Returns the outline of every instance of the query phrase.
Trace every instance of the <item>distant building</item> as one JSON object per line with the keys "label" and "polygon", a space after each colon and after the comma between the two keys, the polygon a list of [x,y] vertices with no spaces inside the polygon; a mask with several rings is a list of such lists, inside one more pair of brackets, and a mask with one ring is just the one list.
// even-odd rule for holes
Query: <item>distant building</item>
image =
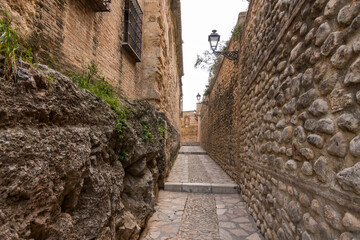
{"label": "distant building", "polygon": [[181,112],[181,116],[180,121],[181,119],[181,141],[182,143],[187,142],[199,142],[200,130],[200,117],[201,119],[200,112],[201,108],[205,106],[204,104],[198,103],[197,104],[197,109],[193,111],[185,111]]}

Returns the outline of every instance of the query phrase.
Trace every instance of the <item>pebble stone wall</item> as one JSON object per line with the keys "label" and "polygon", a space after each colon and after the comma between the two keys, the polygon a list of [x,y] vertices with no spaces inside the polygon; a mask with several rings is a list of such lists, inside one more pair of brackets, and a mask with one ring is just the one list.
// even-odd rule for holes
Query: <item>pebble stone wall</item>
{"label": "pebble stone wall", "polygon": [[229,78],[235,78],[234,86],[216,94],[214,88],[210,96],[207,111],[202,113],[201,126],[201,145],[241,186],[243,198],[266,239],[320,239],[325,240],[336,239],[341,240],[360,239],[360,59],[360,1],[342,0],[255,0],[251,2],[240,42],[235,47],[239,48],[240,58],[237,63],[225,62],[222,67],[232,66],[234,72],[225,74]]}

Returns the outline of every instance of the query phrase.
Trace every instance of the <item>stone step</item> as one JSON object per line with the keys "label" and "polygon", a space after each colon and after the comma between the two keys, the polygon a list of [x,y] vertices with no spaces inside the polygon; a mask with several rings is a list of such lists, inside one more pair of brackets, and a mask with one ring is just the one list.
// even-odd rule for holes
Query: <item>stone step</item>
{"label": "stone step", "polygon": [[171,182],[165,182],[164,189],[166,191],[180,192],[197,193],[203,193],[224,194],[240,194],[240,188],[238,185],[234,184],[230,184],[208,183],[191,183]]}
{"label": "stone step", "polygon": [[184,146],[200,146],[200,142],[181,142],[181,145]]}
{"label": "stone step", "polygon": [[180,152],[182,151],[178,152],[179,154],[192,155],[207,155],[207,153],[205,152]]}

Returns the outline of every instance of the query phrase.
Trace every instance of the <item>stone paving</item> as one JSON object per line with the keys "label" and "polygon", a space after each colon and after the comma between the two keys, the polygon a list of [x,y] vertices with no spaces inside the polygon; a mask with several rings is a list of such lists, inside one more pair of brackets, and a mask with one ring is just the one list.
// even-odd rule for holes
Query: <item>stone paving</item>
{"label": "stone paving", "polygon": [[[191,155],[179,154],[177,160],[176,160],[167,180],[167,182],[197,183],[209,183],[236,184],[208,155]],[[181,149],[187,148],[184,145]],[[199,146],[195,148],[200,148]]]}
{"label": "stone paving", "polygon": [[[231,240],[239,239],[240,240],[262,240],[264,239],[259,232],[254,221],[248,212],[245,204],[239,194],[215,194],[193,193],[162,191],[161,189],[155,208],[156,211],[149,221],[147,226],[140,239],[145,240]],[[167,181],[187,183],[235,183],[211,158],[206,155],[186,154],[179,154]],[[182,146],[181,151],[186,152],[199,151],[204,152],[199,146]]]}
{"label": "stone paving", "polygon": [[258,232],[258,230],[254,221],[247,211],[246,206],[244,202],[238,194],[216,194],[215,197],[219,225],[220,239],[226,240],[229,239],[237,239],[258,240],[263,239]]}
{"label": "stone paving", "polygon": [[177,236],[179,240],[180,239],[192,240],[195,239],[209,240],[216,239],[220,240],[216,207],[215,197],[210,194],[189,194],[186,202],[184,214],[182,218],[181,225]]}
{"label": "stone paving", "polygon": [[206,154],[206,151],[204,150],[199,146],[182,146],[179,151],[180,154],[183,153],[185,154],[190,153]]}

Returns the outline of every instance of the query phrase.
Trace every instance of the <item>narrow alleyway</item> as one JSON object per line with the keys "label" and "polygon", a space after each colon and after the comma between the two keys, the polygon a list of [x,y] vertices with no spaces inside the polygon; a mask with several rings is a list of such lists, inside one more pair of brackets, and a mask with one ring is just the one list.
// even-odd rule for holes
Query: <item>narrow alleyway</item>
{"label": "narrow alleyway", "polygon": [[141,239],[145,240],[158,239],[156,240],[175,239],[199,240],[214,239],[225,240],[230,239],[259,240],[263,239],[258,230],[254,221],[248,212],[245,204],[242,200],[239,194],[239,188],[236,184],[206,153],[200,146],[182,146],[177,159],[165,184],[164,191],[160,191],[158,201],[155,207],[156,211],[150,219],[147,227],[142,235]]}

